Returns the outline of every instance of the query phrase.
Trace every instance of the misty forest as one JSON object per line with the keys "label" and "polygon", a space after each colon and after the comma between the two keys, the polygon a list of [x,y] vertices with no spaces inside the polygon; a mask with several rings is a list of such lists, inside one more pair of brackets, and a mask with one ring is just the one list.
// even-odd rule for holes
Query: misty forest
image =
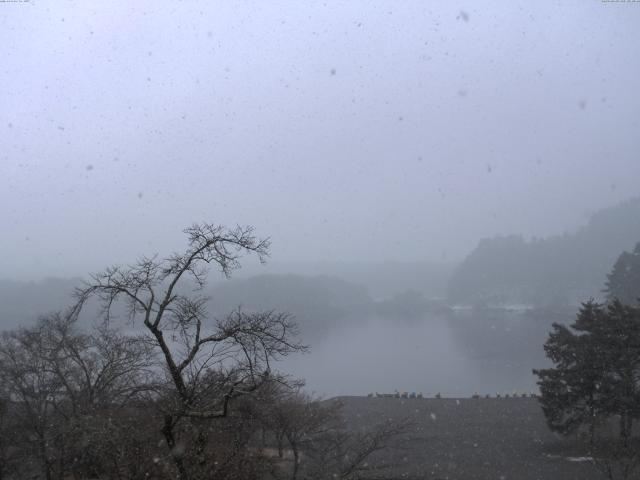
{"label": "misty forest", "polygon": [[104,2],[0,0],[0,106],[0,480],[197,480],[640,479],[640,111],[639,78],[640,3],[631,0],[493,1],[458,4],[443,1],[263,2],[175,1]]}

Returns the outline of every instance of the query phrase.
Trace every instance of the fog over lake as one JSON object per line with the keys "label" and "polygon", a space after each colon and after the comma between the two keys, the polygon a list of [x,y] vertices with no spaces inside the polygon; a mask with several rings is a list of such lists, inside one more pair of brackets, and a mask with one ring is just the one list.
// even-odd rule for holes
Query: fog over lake
{"label": "fog over lake", "polygon": [[[360,395],[377,392],[382,393],[391,393],[395,391],[420,392],[432,396],[436,394],[469,396],[476,392],[488,394],[535,391],[536,385],[531,369],[545,364],[541,346],[539,350],[540,364],[536,365],[521,358],[506,359],[501,356],[480,358],[472,351],[463,347],[449,319],[437,315],[410,322],[376,316],[351,325],[333,329],[326,336],[311,343],[311,353],[284,360],[276,367],[295,376],[306,379],[307,388],[325,396],[346,395]],[[517,313],[510,320],[517,324]],[[492,330],[492,326],[487,324],[486,329]],[[499,353],[501,347],[493,346]]]}

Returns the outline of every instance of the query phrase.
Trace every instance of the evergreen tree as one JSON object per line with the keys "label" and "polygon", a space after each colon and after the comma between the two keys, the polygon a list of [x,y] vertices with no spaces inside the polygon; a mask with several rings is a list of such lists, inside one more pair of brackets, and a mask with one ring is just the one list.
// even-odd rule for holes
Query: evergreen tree
{"label": "evergreen tree", "polygon": [[544,348],[547,355],[554,364],[553,368],[534,370],[539,379],[542,407],[550,429],[566,435],[583,426],[588,426],[592,435],[598,420],[617,415],[620,419],[620,433],[623,440],[630,436],[633,419],[640,417],[640,394],[638,382],[640,378],[640,310],[615,300],[605,306],[592,301],[583,304],[575,322],[569,327],[555,323]]}
{"label": "evergreen tree", "polygon": [[619,415],[621,436],[625,439],[631,435],[632,421],[640,416],[640,309],[632,306],[623,304],[620,300],[615,299],[607,304],[606,314],[601,322],[597,323],[592,334],[592,341],[596,344],[593,353],[601,358],[604,368],[603,381],[601,386],[604,411],[612,415]]}
{"label": "evergreen tree", "polygon": [[[583,424],[593,425],[600,412],[601,397],[600,388],[603,370],[599,364],[599,357],[593,353],[594,346],[585,335],[579,335],[566,326],[555,323],[544,348],[546,353],[556,367],[533,371],[539,378],[542,407],[549,426],[552,430],[566,435],[574,431]],[[603,314],[602,306],[592,301],[583,305],[575,323],[571,327],[577,331],[588,329],[588,325],[595,325]]]}
{"label": "evergreen tree", "polygon": [[640,298],[640,242],[638,242],[632,252],[624,252],[620,255],[615,263],[611,272],[607,276],[605,292],[609,301],[618,298],[622,303],[629,304],[635,304]]}

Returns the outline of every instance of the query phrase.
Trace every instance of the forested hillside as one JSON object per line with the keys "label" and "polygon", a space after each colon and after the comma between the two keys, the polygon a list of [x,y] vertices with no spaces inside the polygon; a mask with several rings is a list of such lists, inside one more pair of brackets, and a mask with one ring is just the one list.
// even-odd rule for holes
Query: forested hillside
{"label": "forested hillside", "polygon": [[286,311],[294,316],[303,333],[310,334],[322,332],[333,326],[337,326],[350,315],[370,308],[371,299],[364,287],[335,277],[325,276],[307,276],[285,274],[281,275],[261,275],[253,277],[222,282],[214,286],[211,291],[210,309],[217,315],[223,315],[239,307],[245,310],[273,310]]}
{"label": "forested hillside", "polygon": [[495,304],[522,303],[537,304],[576,303],[590,297],[601,298],[607,274],[622,251],[631,250],[640,239],[640,198],[635,198],[618,205],[600,211],[593,215],[587,224],[576,232],[543,239],[526,239],[517,235],[482,240],[456,269],[448,285],[448,300],[453,303],[480,304]]}

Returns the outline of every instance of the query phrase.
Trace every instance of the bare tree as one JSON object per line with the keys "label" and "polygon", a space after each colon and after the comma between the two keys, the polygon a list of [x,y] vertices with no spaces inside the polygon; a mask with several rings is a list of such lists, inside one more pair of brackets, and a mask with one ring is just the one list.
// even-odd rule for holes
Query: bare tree
{"label": "bare tree", "polygon": [[412,423],[407,420],[393,421],[385,421],[365,430],[358,431],[341,424],[336,425],[306,444],[305,452],[308,466],[305,478],[310,479],[333,479],[352,480],[360,478],[366,473],[376,472],[377,476],[395,465],[385,462],[378,464],[372,461],[377,453],[395,447],[399,438],[407,433]]}
{"label": "bare tree", "polygon": [[75,317],[54,314],[42,319],[39,326],[40,335],[44,336],[44,341],[40,346],[40,355],[59,380],[65,402],[58,402],[57,407],[59,411],[65,418],[94,412],[111,407],[125,406],[132,399],[143,392],[153,389],[153,352],[148,345],[133,336],[125,335],[103,325],[88,333],[77,330]]}
{"label": "bare tree", "polygon": [[40,464],[38,469],[47,480],[60,476],[56,474],[58,418],[56,412],[59,403],[62,399],[60,393],[63,388],[61,378],[47,362],[41,353],[47,349],[45,336],[41,334],[42,324],[35,328],[3,333],[0,343],[0,379],[7,393],[7,399],[15,420],[25,434],[26,448],[33,451]]}
{"label": "bare tree", "polygon": [[[0,376],[15,435],[13,448],[19,447],[22,452],[37,452],[29,457],[38,459],[41,476],[48,479],[61,478],[68,472],[74,471],[85,455],[81,445],[87,437],[87,425],[96,424],[97,417],[127,404],[147,387],[148,369],[151,365],[151,351],[133,338],[124,336],[104,327],[91,333],[79,332],[73,315],[55,313],[40,319],[35,326],[5,333],[0,340]],[[23,472],[23,476],[35,474],[31,472]]]}
{"label": "bare tree", "polygon": [[273,476],[277,478],[287,477],[292,480],[301,479],[340,479],[349,480],[359,478],[366,472],[380,474],[384,470],[392,466],[388,461],[382,462],[378,465],[374,460],[375,454],[385,449],[399,447],[398,437],[406,436],[411,423],[407,420],[390,420],[365,428],[356,428],[345,421],[342,410],[344,405],[338,400],[323,400],[309,396],[300,389],[286,389],[274,384],[267,395],[266,407],[260,413],[260,421],[268,433],[262,442],[264,447],[268,447],[269,442],[274,442],[278,453],[280,468],[273,471]]}
{"label": "bare tree", "polygon": [[78,312],[89,298],[96,297],[102,302],[105,323],[110,322],[114,305],[121,301],[126,305],[129,321],[136,325],[142,325],[148,340],[160,353],[163,369],[167,376],[162,405],[164,413],[161,430],[177,470],[178,478],[185,479],[191,478],[185,458],[204,448],[187,441],[188,435],[179,436],[197,420],[210,420],[229,416],[229,404],[233,399],[253,392],[273,376],[271,361],[291,353],[304,350],[304,346],[294,340],[298,330],[287,314],[274,312],[248,313],[237,310],[222,319],[211,319],[206,307],[208,298],[202,294],[210,267],[215,267],[226,276],[239,267],[239,258],[253,252],[263,263],[268,255],[269,239],[256,239],[251,227],[228,228],[210,224],[197,224],[185,230],[189,244],[184,252],[174,254],[165,259],[146,257],[127,267],[113,267],[93,276],[91,281],[75,292],[78,300],[74,311]]}
{"label": "bare tree", "polygon": [[17,473],[17,469],[19,462],[20,452],[16,445],[20,443],[20,433],[11,408],[11,402],[9,393],[4,385],[0,385],[0,480],[8,478]]}
{"label": "bare tree", "polygon": [[292,455],[291,480],[296,480],[303,460],[301,456],[303,451],[312,447],[316,439],[326,434],[340,422],[340,405],[336,403],[325,403],[306,394],[299,388],[291,389],[283,388],[275,383],[271,389],[266,407],[260,413],[260,421],[266,431],[270,432],[276,444],[279,458],[282,462],[284,456],[285,442]]}

